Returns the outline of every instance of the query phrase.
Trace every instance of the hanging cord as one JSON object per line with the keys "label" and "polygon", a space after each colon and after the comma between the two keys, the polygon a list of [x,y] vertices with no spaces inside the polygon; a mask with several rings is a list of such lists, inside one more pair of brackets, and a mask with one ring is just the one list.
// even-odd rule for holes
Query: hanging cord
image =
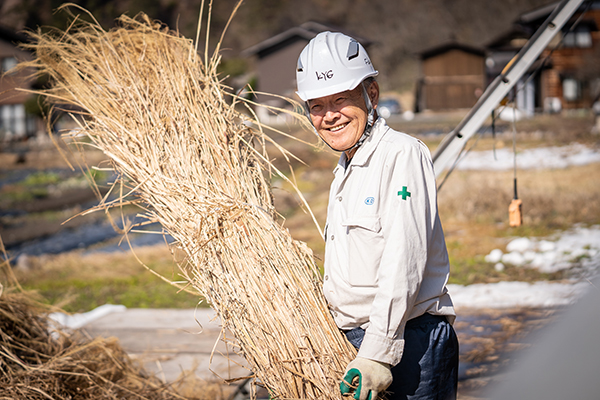
{"label": "hanging cord", "polygon": [[516,139],[517,132],[516,127],[516,105],[517,104],[513,103],[513,118],[512,122],[513,138],[513,198],[509,206],[509,225],[512,227],[517,227],[522,225],[522,201],[518,198],[517,187],[517,162]]}
{"label": "hanging cord", "polygon": [[492,132],[493,148],[493,152],[494,160],[497,161],[496,152],[496,134],[495,115],[495,110],[494,108],[491,112],[491,128]]}
{"label": "hanging cord", "polygon": [[514,191],[514,195],[513,199],[518,199],[517,190],[517,160],[516,141],[516,137],[517,133],[516,128],[516,105],[513,105],[513,119],[512,123],[513,137],[513,171]]}

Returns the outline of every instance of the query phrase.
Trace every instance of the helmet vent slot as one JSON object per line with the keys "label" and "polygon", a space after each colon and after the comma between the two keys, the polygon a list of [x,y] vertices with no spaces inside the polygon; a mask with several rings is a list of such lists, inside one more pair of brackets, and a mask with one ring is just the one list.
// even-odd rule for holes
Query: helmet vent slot
{"label": "helmet vent slot", "polygon": [[352,60],[352,59],[357,57],[359,53],[359,47],[358,42],[354,41],[356,40],[352,40],[349,42],[347,54],[346,56],[348,60]]}

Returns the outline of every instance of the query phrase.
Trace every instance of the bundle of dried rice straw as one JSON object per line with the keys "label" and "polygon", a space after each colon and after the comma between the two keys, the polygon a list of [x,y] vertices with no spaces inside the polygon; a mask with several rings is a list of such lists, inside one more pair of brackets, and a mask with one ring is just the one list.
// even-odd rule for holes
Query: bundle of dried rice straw
{"label": "bundle of dried rice straw", "polygon": [[[54,87],[43,94],[52,102],[77,107],[86,117],[81,127],[91,142],[109,156],[120,178],[121,191],[125,185],[143,207],[146,219],[160,222],[165,232],[175,239],[173,246],[183,251],[186,260],[179,262],[181,276],[206,299],[221,317],[224,327],[236,336],[242,354],[251,365],[256,378],[270,390],[275,399],[340,399],[338,384],[344,368],[354,355],[354,350],[335,326],[321,291],[321,279],[310,248],[294,240],[278,221],[270,189],[270,178],[273,173],[285,177],[269,163],[265,144],[270,141],[259,122],[236,110],[237,98],[227,93],[217,73],[219,45],[213,56],[201,60],[193,42],[140,15],[134,19],[122,15],[116,28],[106,32],[96,23],[73,24],[66,32],[33,35],[36,58],[32,65],[51,77]],[[101,206],[107,207],[115,205],[104,198]],[[249,128],[250,120],[258,129]]]}

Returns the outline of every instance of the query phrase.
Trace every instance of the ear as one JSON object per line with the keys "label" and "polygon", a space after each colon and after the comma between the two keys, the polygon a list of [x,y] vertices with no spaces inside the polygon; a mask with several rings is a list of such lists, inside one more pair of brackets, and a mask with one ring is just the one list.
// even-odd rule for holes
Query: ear
{"label": "ear", "polygon": [[377,81],[373,81],[370,85],[367,90],[367,93],[372,104],[375,109],[377,105],[379,98],[379,86]]}

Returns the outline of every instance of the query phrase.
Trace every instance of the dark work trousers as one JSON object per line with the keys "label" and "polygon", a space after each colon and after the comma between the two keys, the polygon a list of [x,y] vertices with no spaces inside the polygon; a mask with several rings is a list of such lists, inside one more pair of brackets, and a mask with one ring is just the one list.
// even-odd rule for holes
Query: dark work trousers
{"label": "dark work trousers", "polygon": [[[445,317],[425,314],[407,322],[404,335],[405,344],[401,362],[392,368],[393,382],[387,390],[387,400],[441,400],[456,399],[457,393],[458,367],[459,353],[457,336],[452,326]],[[352,345],[359,349],[366,332],[361,327],[344,332]]]}

